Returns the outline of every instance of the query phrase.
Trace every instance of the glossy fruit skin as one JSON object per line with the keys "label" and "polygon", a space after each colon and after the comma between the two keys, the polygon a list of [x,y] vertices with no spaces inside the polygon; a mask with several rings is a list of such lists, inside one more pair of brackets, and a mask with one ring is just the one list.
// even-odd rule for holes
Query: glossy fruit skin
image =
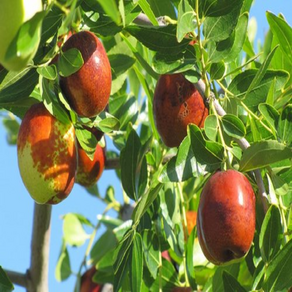
{"label": "glossy fruit skin", "polygon": [[255,229],[255,222],[256,218],[255,209],[255,196],[251,185],[246,177],[241,173],[235,170],[228,170],[226,171],[218,171],[210,177],[202,191],[198,209],[197,226],[198,237],[200,245],[204,254],[208,260],[216,265],[223,264],[232,260],[244,257],[249,250],[253,240]]}
{"label": "glossy fruit skin", "polygon": [[[37,50],[37,46],[34,50],[29,56],[18,56],[14,58],[9,60],[5,60],[5,56],[8,48],[13,39],[16,35],[19,29],[23,23],[30,19],[38,12],[42,10],[42,0],[0,0],[0,37],[1,41],[0,52],[0,62],[7,70],[18,71],[24,69],[29,61],[33,58]],[[41,30],[39,28],[38,32],[40,37]]]}
{"label": "glossy fruit skin", "polygon": [[93,117],[102,112],[108,103],[111,90],[111,67],[105,50],[99,39],[92,33],[88,31],[81,31],[71,36],[65,43],[62,49],[63,53],[72,48],[76,48],[81,52],[84,62],[83,66],[75,73],[67,77],[60,76],[60,86],[63,94],[72,108],[79,116],[86,117]]}
{"label": "glossy fruit skin", "polygon": [[[79,143],[77,143],[78,155],[78,164],[76,178],[76,182],[83,186],[88,187],[92,186],[98,181],[102,174],[104,169],[106,158],[105,151],[105,147],[101,147],[98,143],[96,146],[95,153],[92,161],[86,153],[82,148]],[[100,140],[103,134],[102,132],[96,129],[91,129],[95,136],[98,142]]]}
{"label": "glossy fruit skin", "polygon": [[154,94],[153,107],[154,118],[157,129],[165,145],[169,147],[178,147],[187,134],[187,128],[188,124],[193,123],[200,127],[204,127],[204,121],[208,114],[208,109],[205,105],[203,99],[193,84],[186,79],[182,74],[170,74],[165,75],[161,75],[157,83]]}
{"label": "glossy fruit skin", "polygon": [[102,289],[102,285],[93,282],[92,278],[94,275],[96,271],[95,267],[93,266],[84,273],[81,277],[80,292],[100,292]]}
{"label": "glossy fruit skin", "polygon": [[41,102],[32,106],[26,113],[22,121],[19,131],[17,145],[18,163],[20,172],[23,182],[31,196],[38,204],[57,204],[67,197],[71,191],[74,184],[77,165],[77,161],[75,141],[75,131],[72,124],[65,125],[51,115]]}

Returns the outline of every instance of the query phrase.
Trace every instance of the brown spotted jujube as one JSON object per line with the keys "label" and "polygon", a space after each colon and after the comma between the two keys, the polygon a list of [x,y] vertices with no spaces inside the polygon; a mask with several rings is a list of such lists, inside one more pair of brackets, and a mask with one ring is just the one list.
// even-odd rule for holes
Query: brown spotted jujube
{"label": "brown spotted jujube", "polygon": [[154,118],[157,130],[164,144],[169,147],[178,147],[187,134],[187,126],[192,123],[200,127],[200,128],[204,126],[204,122],[208,114],[208,109],[205,105],[202,97],[193,84],[186,79],[182,74],[168,74],[164,75],[161,75],[157,83],[154,94],[153,107]]}

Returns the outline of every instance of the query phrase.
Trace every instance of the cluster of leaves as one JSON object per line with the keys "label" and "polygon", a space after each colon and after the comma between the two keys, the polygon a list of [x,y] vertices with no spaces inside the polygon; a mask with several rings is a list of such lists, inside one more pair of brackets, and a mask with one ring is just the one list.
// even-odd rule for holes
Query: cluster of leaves
{"label": "cluster of leaves", "polygon": [[[107,210],[114,207],[118,212],[118,219],[99,215],[97,224],[90,222],[82,215],[69,213],[64,218],[64,232],[62,248],[56,270],[56,277],[62,281],[71,275],[70,257],[67,246],[81,246],[90,239],[85,259],[98,268],[93,280],[100,283],[113,283],[116,291],[170,291],[175,287],[190,286],[193,290],[216,291],[246,291],[263,289],[267,291],[283,291],[292,285],[290,268],[292,244],[291,237],[292,224],[291,193],[291,139],[292,135],[291,106],[292,80],[289,74],[292,70],[292,30],[283,17],[267,12],[270,29],[257,55],[247,32],[251,0],[163,0],[159,1],[151,0],[106,0],[63,0],[51,4],[42,20],[42,34],[39,48],[33,65],[22,72],[0,71],[0,107],[21,118],[33,103],[43,101],[49,111],[63,122],[70,120],[75,124],[77,137],[86,151],[91,154],[95,146],[83,125],[99,127],[113,142],[121,165],[116,176],[121,180],[124,196],[128,199],[124,203],[115,201],[114,190],[110,187],[103,199],[94,188],[87,189],[108,204]],[[186,211],[197,209],[202,188],[207,179],[217,168],[233,167],[247,174],[259,198],[260,194],[252,170],[262,169],[261,173],[271,206],[265,214],[259,199],[257,205],[257,227],[253,245],[246,258],[240,262],[223,267],[215,267],[205,259],[198,243],[195,228],[190,235],[186,235]],[[63,35],[80,29],[89,29],[102,39],[112,67],[112,92],[107,112],[93,119],[80,119],[70,108],[58,87],[58,75],[69,76],[83,65],[82,55],[76,49],[61,54],[58,42]],[[218,114],[215,104],[210,100],[210,112],[203,129],[190,124],[188,135],[177,149],[169,149],[163,146],[156,129],[152,109],[153,92],[159,75],[178,72],[194,83],[203,78],[206,85],[206,93],[214,92],[216,100],[227,113],[223,117]],[[3,121],[11,134],[9,140],[13,143],[17,129],[17,120],[9,115]],[[135,206],[131,219],[123,221],[121,215],[123,208],[133,201]],[[96,232],[102,223],[106,228],[105,233],[95,241]],[[243,138],[251,144],[244,152],[240,147]],[[173,262],[163,258],[161,253],[167,249]],[[60,54],[58,63],[51,63],[56,54]],[[84,226],[93,229],[90,234],[85,232]],[[85,264],[84,260],[79,268],[79,276]],[[139,17],[142,12],[147,18],[147,22]],[[77,280],[76,292],[80,284]]]}

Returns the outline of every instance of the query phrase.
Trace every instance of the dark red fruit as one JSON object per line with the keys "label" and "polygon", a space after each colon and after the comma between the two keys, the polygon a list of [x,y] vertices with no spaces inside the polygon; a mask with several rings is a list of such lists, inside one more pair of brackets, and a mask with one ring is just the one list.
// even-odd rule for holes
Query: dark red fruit
{"label": "dark red fruit", "polygon": [[101,292],[102,288],[102,285],[93,282],[92,278],[94,275],[96,271],[95,267],[93,266],[84,273],[81,277],[80,292]]}
{"label": "dark red fruit", "polygon": [[200,245],[204,254],[209,261],[217,265],[223,264],[232,260],[244,257],[249,250],[253,240],[255,229],[255,222],[256,218],[255,211],[255,196],[251,185],[246,177],[240,172],[233,170],[218,171],[208,180],[202,191],[198,210],[197,225],[198,237]]}
{"label": "dark red fruit", "polygon": [[187,134],[187,126],[191,123],[200,127],[204,127],[204,121],[208,114],[208,110],[204,103],[204,101],[202,97],[196,89],[194,85],[190,82],[181,74],[174,74],[170,75],[161,75],[157,83],[155,90],[153,104],[154,117],[157,129],[165,145],[169,147],[178,147]]}
{"label": "dark red fruit", "polygon": [[88,31],[81,31],[71,36],[63,45],[62,50],[65,52],[70,49],[75,48],[81,52],[84,62],[83,66],[75,73],[67,77],[60,77],[60,86],[63,93],[73,110],[79,115],[85,117],[94,117],[104,110],[108,102],[111,90],[111,67],[105,50],[99,39],[92,33]]}

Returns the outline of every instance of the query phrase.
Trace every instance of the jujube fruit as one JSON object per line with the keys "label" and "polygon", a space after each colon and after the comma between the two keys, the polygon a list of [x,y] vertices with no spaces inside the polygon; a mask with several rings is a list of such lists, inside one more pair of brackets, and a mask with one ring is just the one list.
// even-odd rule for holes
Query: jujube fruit
{"label": "jujube fruit", "polygon": [[[18,31],[22,24],[30,19],[38,12],[42,10],[42,0],[16,0],[12,1],[8,0],[0,0],[0,37],[1,41],[0,50],[0,62],[7,70],[18,71],[24,69],[28,63],[34,56],[36,52],[38,47],[38,42],[35,47],[31,52],[31,53],[25,56],[21,55],[18,55],[10,59],[6,59],[6,56],[9,45],[16,36]],[[41,27],[37,29],[37,31],[40,40]]]}
{"label": "jujube fruit", "polygon": [[108,102],[111,90],[111,67],[105,50],[100,40],[92,33],[88,31],[81,31],[71,36],[63,45],[62,50],[64,53],[70,49],[75,48],[80,51],[84,61],[83,66],[78,71],[67,77],[60,76],[60,86],[63,94],[72,108],[79,116],[88,117],[94,117],[104,110]]}
{"label": "jujube fruit", "polygon": [[205,105],[202,97],[193,84],[186,79],[182,74],[169,74],[167,75],[161,75],[157,83],[154,94],[153,106],[154,118],[158,133],[159,133],[164,144],[169,147],[178,147],[187,134],[187,128],[188,124],[192,123],[200,127],[204,127],[204,121],[208,114],[208,109]]}
{"label": "jujube fruit", "polygon": [[32,198],[39,204],[57,204],[68,196],[71,191],[74,184],[77,164],[75,141],[75,131],[72,123],[64,124],[51,115],[41,102],[32,106],[26,113],[22,121],[19,131],[17,144],[18,162],[20,173],[24,184]]}
{"label": "jujube fruit", "polygon": [[94,275],[96,271],[96,268],[93,266],[87,270],[81,277],[80,288],[80,292],[100,292],[102,289],[102,285],[93,282],[92,278]]}
{"label": "jujube fruit", "polygon": [[255,197],[253,189],[247,178],[241,173],[235,170],[229,170],[225,171],[218,171],[212,175],[205,185],[202,191],[198,208],[197,227],[198,237],[200,245],[205,256],[209,261],[217,265],[223,264],[232,260],[244,257],[249,250],[253,240],[255,229],[255,222],[256,218],[255,211]]}
{"label": "jujube fruit", "polygon": [[[101,176],[103,172],[106,158],[105,153],[105,148],[98,144],[97,143],[94,155],[92,160],[90,159],[84,149],[77,142],[78,156],[78,162],[76,178],[76,182],[83,186],[87,187],[91,186],[96,183]],[[98,142],[101,138],[103,133],[96,129],[89,129],[93,132]]]}

